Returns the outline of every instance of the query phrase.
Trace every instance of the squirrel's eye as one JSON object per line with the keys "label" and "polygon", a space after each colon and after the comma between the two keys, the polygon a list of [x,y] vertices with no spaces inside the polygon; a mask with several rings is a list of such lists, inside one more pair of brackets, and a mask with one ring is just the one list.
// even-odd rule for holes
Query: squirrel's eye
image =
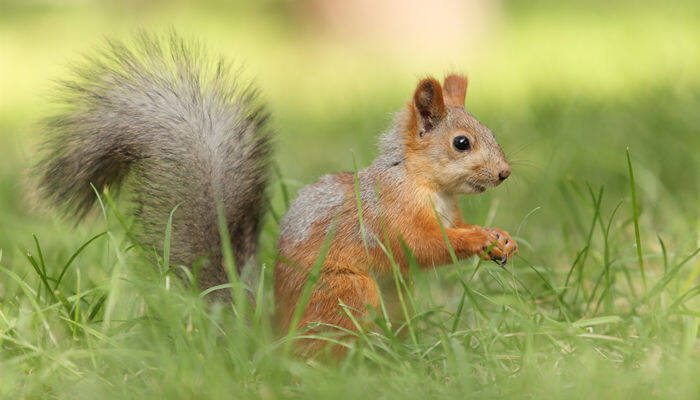
{"label": "squirrel's eye", "polygon": [[458,136],[453,139],[453,146],[459,151],[466,151],[470,149],[470,144],[469,139],[465,136]]}

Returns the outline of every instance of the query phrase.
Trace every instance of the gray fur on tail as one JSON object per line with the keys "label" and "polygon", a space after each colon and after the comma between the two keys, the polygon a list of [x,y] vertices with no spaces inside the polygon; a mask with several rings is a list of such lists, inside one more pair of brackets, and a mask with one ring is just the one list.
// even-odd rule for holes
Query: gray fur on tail
{"label": "gray fur on tail", "polygon": [[256,90],[249,85],[242,86],[223,61],[209,62],[198,46],[175,35],[160,37],[143,33],[129,46],[121,42],[107,41],[107,47],[74,69],[74,77],[60,84],[60,111],[47,120],[43,157],[37,168],[40,174],[40,189],[43,195],[71,215],[83,218],[97,200],[91,184],[101,191],[104,186],[115,189],[126,182],[133,195],[141,244],[161,251],[165,227],[172,208],[179,205],[174,215],[171,245],[171,263],[190,265],[202,256],[208,259],[200,272],[200,285],[208,287],[228,281],[222,265],[216,203],[220,200],[225,211],[236,263],[240,268],[255,255],[261,222],[270,151],[270,135],[266,125],[268,114],[258,100]]}

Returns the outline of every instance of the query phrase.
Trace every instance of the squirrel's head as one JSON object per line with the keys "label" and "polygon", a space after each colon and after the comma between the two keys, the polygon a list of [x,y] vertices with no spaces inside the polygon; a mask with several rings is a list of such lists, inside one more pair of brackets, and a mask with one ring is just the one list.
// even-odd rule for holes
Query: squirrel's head
{"label": "squirrel's head", "polygon": [[452,74],[446,77],[443,86],[433,78],[422,79],[415,90],[412,102],[408,106],[408,116],[402,132],[406,140],[405,157],[407,169],[415,178],[437,191],[462,194],[481,193],[488,187],[496,186],[506,179],[511,173],[510,165],[491,131],[464,109],[467,81],[466,77]]}

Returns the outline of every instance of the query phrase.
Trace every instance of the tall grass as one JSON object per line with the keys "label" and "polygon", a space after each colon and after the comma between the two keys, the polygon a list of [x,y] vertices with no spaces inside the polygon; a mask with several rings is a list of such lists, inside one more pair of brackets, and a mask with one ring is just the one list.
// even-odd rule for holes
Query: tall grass
{"label": "tall grass", "polygon": [[[558,275],[555,268],[518,257],[503,269],[494,264],[459,260],[436,279],[431,272],[412,271],[413,285],[396,276],[397,290],[405,296],[405,320],[392,321],[382,312],[374,313],[374,330],[357,321],[358,331],[342,337],[329,336],[324,340],[347,347],[349,356],[337,364],[291,357],[288,345],[297,337],[310,337],[303,331],[280,337],[271,330],[270,277],[263,275],[257,288],[246,287],[231,273],[232,304],[210,304],[196,286],[174,278],[168,260],[168,242],[153,261],[128,232],[129,226],[107,194],[106,211],[106,231],[88,239],[62,263],[49,265],[39,237],[25,255],[33,273],[21,275],[2,265],[0,271],[15,288],[0,306],[1,393],[5,398],[36,397],[83,398],[241,398],[382,396],[386,398],[471,396],[476,397],[625,398],[694,397],[700,388],[694,376],[699,366],[697,342],[698,312],[694,307],[700,290],[689,271],[699,249],[664,249],[662,254],[640,250],[641,259],[624,253],[639,243],[628,231],[639,232],[637,207],[602,207],[604,191],[590,188],[588,200],[583,192],[574,207],[588,217],[588,238],[572,256],[570,270]],[[106,280],[89,281],[73,263],[90,246],[105,250]],[[431,299],[430,292],[452,280],[459,282],[442,300]],[[638,287],[642,259],[649,270],[649,291]],[[257,298],[252,312],[246,290]],[[636,186],[629,169],[630,187]],[[312,277],[305,293],[316,283]]]}

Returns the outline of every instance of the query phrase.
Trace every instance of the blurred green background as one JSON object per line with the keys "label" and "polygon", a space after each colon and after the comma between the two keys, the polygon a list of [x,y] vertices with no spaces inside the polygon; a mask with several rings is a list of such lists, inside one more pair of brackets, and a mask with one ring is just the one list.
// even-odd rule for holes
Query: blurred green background
{"label": "blurred green background", "polygon": [[644,218],[670,242],[681,241],[698,228],[698,191],[700,183],[700,23],[700,5],[692,1],[641,1],[579,2],[544,1],[464,2],[442,0],[432,5],[389,3],[381,8],[360,0],[356,11],[348,10],[343,2],[289,1],[230,2],[226,1],[96,1],[2,0],[0,16],[0,242],[6,259],[14,257],[17,241],[27,242],[30,233],[47,230],[50,235],[70,229],[65,223],[29,209],[24,171],[33,161],[40,126],[36,122],[48,112],[52,80],[66,76],[68,65],[100,45],[104,38],[127,38],[141,27],[160,32],[171,28],[205,43],[212,53],[226,55],[257,81],[271,107],[277,132],[276,160],[293,190],[325,173],[352,169],[353,154],[360,167],[368,165],[376,154],[375,141],[392,116],[409,99],[418,78],[431,74],[440,78],[450,70],[468,73],[470,80],[466,107],[493,130],[513,165],[512,179],[487,194],[463,199],[465,215],[470,222],[482,223],[494,203],[498,206],[494,224],[513,230],[518,227],[525,215],[537,209],[519,233],[537,248],[531,256],[558,257],[554,239],[572,228],[560,217],[568,209],[561,185],[606,186],[606,198],[614,204],[627,193],[625,148],[629,146],[636,166]]}
{"label": "blurred green background", "polygon": [[[38,281],[23,254],[38,235],[48,265],[55,269],[93,234],[105,229],[101,219],[77,225],[35,205],[27,172],[41,137],[40,119],[51,111],[50,93],[56,79],[66,77],[69,66],[110,38],[127,39],[140,28],[161,32],[173,28],[240,65],[245,76],[255,79],[271,109],[276,133],[275,161],[292,192],[326,174],[369,165],[376,155],[377,135],[387,127],[392,115],[407,103],[419,78],[456,71],[468,74],[467,109],[492,129],[514,167],[511,179],[482,195],[465,197],[460,201],[467,222],[497,226],[511,232],[520,242],[521,254],[511,265],[524,290],[535,293],[522,314],[485,301],[491,320],[543,330],[534,314],[551,321],[563,319],[552,291],[561,293],[575,318],[615,314],[625,323],[601,332],[626,340],[595,348],[559,369],[562,350],[580,326],[565,326],[550,343],[543,339],[545,351],[536,356],[551,361],[553,380],[564,385],[542,386],[540,393],[576,393],[564,378],[578,378],[580,364],[588,365],[586,378],[603,384],[578,383],[592,397],[628,397],[628,389],[643,397],[659,394],[637,384],[643,378],[666,380],[668,393],[698,394],[697,383],[674,372],[697,363],[698,302],[700,263],[696,256],[677,270],[672,267],[698,247],[700,171],[700,1],[459,1],[407,2],[262,0],[257,2],[195,1],[0,0],[0,263],[30,282]],[[256,397],[270,390],[283,396],[291,392],[357,394],[366,388],[380,394],[384,376],[375,377],[373,366],[354,370],[356,381],[303,380],[326,372],[298,369],[293,380],[252,387]],[[641,280],[637,264],[626,152],[629,148],[635,172],[642,245],[649,283],[664,282],[652,310],[639,311]],[[67,277],[71,285],[81,278],[112,296],[107,245],[90,247],[73,265],[82,275]],[[200,374],[196,356],[212,349],[204,337],[201,344],[188,348],[191,364],[156,365],[143,377],[143,393],[148,393],[152,380],[180,397],[190,393],[170,384],[171,373]],[[452,268],[430,275],[426,287],[438,303],[454,308],[461,291]],[[21,322],[29,307],[19,288],[3,276],[0,280],[0,311]],[[474,280],[475,289],[511,305],[519,303],[497,285],[501,272],[494,267]],[[564,298],[566,276],[595,228],[588,263],[576,285]],[[392,383],[401,390],[434,390],[412,375],[429,362],[410,352],[415,362],[404,379]],[[490,325],[483,330],[506,343],[502,361],[529,357],[526,344],[508,342]],[[262,262],[271,263],[278,228],[271,217],[262,235]],[[510,382],[511,371],[485,353],[486,367],[473,373],[475,377],[496,375]],[[221,379],[196,381],[190,389],[228,390],[224,383],[229,362],[223,360]],[[53,377],[54,364],[36,366],[0,368],[0,375],[39,370]],[[457,377],[445,368],[424,373],[439,387]],[[123,358],[117,356],[108,380],[119,388]],[[277,179],[271,189],[275,214],[284,212]],[[619,365],[644,366],[617,382]],[[677,364],[674,349],[679,349],[695,363]],[[609,267],[614,275],[603,290],[595,292]],[[156,358],[175,354],[164,340]],[[143,312],[126,309],[123,318],[139,320]],[[527,373],[513,390],[529,387]],[[660,374],[655,356],[669,362]],[[35,324],[25,323],[25,333],[38,330],[35,316]],[[590,197],[604,190],[600,207]],[[592,291],[588,300],[578,297],[579,289]],[[102,376],[85,385],[100,386]],[[23,353],[11,346],[6,355]],[[601,348],[612,356],[598,358]],[[482,356],[480,347],[466,350]],[[603,298],[611,301],[598,312]],[[555,289],[542,282],[545,275]],[[128,379],[140,380],[140,371]]]}

